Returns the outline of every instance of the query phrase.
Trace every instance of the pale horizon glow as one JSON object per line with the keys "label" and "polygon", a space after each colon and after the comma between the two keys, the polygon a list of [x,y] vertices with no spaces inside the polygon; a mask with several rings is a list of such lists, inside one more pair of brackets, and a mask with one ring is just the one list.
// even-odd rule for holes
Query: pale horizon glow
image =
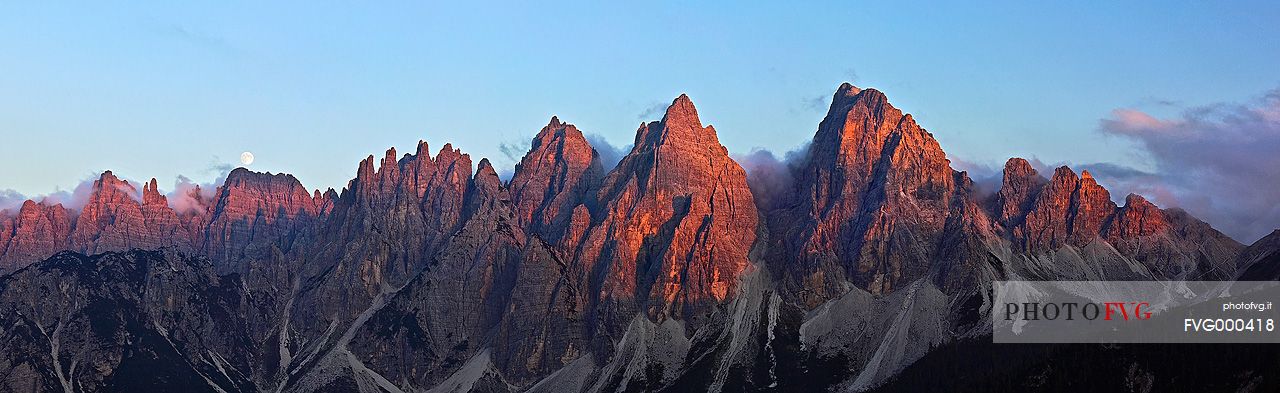
{"label": "pale horizon glow", "polygon": [[[0,156],[0,202],[11,195],[36,196],[71,190],[107,169],[134,180],[156,178],[165,192],[181,186],[180,177],[204,184],[216,182],[235,166],[252,164],[255,171],[293,174],[309,189],[342,189],[355,174],[359,160],[391,148],[411,153],[419,139],[429,142],[433,156],[446,142],[508,174],[518,158],[503,152],[527,143],[552,115],[615,147],[629,145],[640,122],[660,119],[661,109],[680,93],[689,93],[705,123],[715,125],[722,143],[736,156],[762,148],[781,155],[810,141],[835,89],[843,82],[878,89],[935,135],[955,166],[977,173],[994,171],[1014,155],[1079,168],[1106,164],[1142,173],[1162,171],[1166,162],[1144,149],[1158,145],[1099,128],[1114,115],[1174,121],[1198,108],[1252,104],[1280,86],[1280,4],[1274,2],[1045,4],[1018,2],[940,5],[837,2],[759,3],[682,2],[579,4],[554,2],[493,4],[486,8],[456,3],[387,5],[241,2],[210,5],[146,1],[128,4],[0,4],[0,127],[6,148]],[[1100,174],[1099,182],[1121,194],[1142,185]],[[1247,244],[1257,231],[1232,234]],[[1217,225],[1212,212],[1191,211]],[[1269,198],[1280,186],[1261,184]]]}

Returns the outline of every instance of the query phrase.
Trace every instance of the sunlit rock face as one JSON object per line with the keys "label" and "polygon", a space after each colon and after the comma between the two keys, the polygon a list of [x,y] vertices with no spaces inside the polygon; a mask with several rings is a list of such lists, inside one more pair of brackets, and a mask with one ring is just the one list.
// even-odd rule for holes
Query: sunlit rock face
{"label": "sunlit rock face", "polygon": [[59,250],[71,249],[70,241],[73,225],[72,213],[59,204],[48,206],[27,200],[13,217],[0,217],[0,248],[3,252],[0,256],[0,268],[5,272],[11,272],[38,260],[48,257]]}
{"label": "sunlit rock face", "polygon": [[923,275],[937,256],[937,245],[953,207],[959,173],[953,171],[934,137],[918,125],[911,116],[894,107],[881,91],[844,84],[835,93],[830,107],[796,172],[796,198],[793,205],[773,215],[779,224],[773,250],[778,260],[789,259],[786,269],[809,303],[816,304],[844,291],[851,285],[877,293],[890,292]]}
{"label": "sunlit rock face", "polygon": [[290,250],[298,240],[310,233],[331,203],[332,195],[309,194],[292,175],[257,173],[240,168],[232,171],[210,200],[202,195],[199,188],[190,189],[186,196],[193,203],[180,209],[174,208],[167,197],[159,192],[156,178],[142,184],[140,190],[128,181],[119,178],[111,171],[106,171],[94,182],[85,204],[78,211],[64,208],[61,204],[49,205],[28,201],[15,217],[0,219],[12,228],[1,237],[0,261],[14,269],[50,256],[58,251],[71,250],[89,254],[134,249],[153,249],[165,247],[208,255],[220,269],[242,264],[242,260],[269,253],[272,248]]}
{"label": "sunlit rock face", "polygon": [[589,222],[589,215],[584,204],[594,193],[604,175],[598,154],[574,125],[561,122],[558,118],[554,117],[534,138],[530,150],[517,165],[512,180],[508,184],[520,223],[550,242],[560,244],[574,244],[579,241],[585,229],[583,221]]}
{"label": "sunlit rock face", "polygon": [[682,94],[669,106],[662,120],[641,125],[637,132],[634,147],[605,178],[596,197],[599,205],[595,220],[581,247],[578,259],[588,273],[597,319],[625,322],[638,309],[656,319],[674,317],[688,319],[708,311],[709,307],[728,298],[736,288],[737,278],[749,265],[748,253],[756,237],[757,211],[742,168],[730,158],[727,151],[719,142],[714,128],[702,125],[692,101]]}
{"label": "sunlit rock face", "polygon": [[1243,246],[1181,210],[1163,211],[1139,195],[1127,195],[1124,207],[1117,206],[1111,199],[1109,192],[1098,183],[1088,171],[1083,171],[1079,177],[1067,166],[1056,168],[1052,178],[1045,182],[1020,159],[1011,159],[1005,170],[1005,182],[998,194],[999,210],[1006,235],[1020,251],[1033,255],[1053,253],[1063,249],[1082,250],[1096,249],[1104,244],[1118,257],[1132,260],[1141,265],[1139,276],[1115,278],[1155,277],[1164,278],[1226,279],[1234,275],[1235,261]]}
{"label": "sunlit rock face", "polygon": [[203,251],[216,261],[238,266],[266,256],[274,251],[287,252],[301,245],[301,239],[311,233],[320,220],[322,204],[326,203],[325,198],[316,199],[314,195],[306,190],[296,178],[287,174],[271,174],[252,172],[243,168],[238,168],[230,173],[211,201],[204,233]]}
{"label": "sunlit rock face", "polygon": [[[1057,168],[1049,182],[1034,200],[1021,226],[1016,228],[1014,234],[1028,249],[1039,250],[1058,248],[1068,244],[1083,246],[1099,236],[1103,226],[1111,218],[1117,207],[1111,200],[1108,191],[1098,185],[1091,175],[1085,170],[1080,178],[1066,166]],[[1016,185],[1011,184],[1009,188],[1013,194]]]}
{"label": "sunlit rock face", "polygon": [[1015,227],[1019,225],[1031,209],[1033,203],[1048,180],[1043,177],[1024,159],[1015,157],[1008,160],[1005,165],[1003,173],[1003,185],[997,195],[996,215],[1003,226],[1010,227]]}
{"label": "sunlit rock face", "polygon": [[991,282],[1009,279],[1274,279],[1277,275],[1276,234],[1246,248],[1181,210],[1160,208],[1139,195],[1129,195],[1120,207],[1092,174],[1061,166],[1047,178],[1020,157],[1007,160],[1000,189],[985,196],[965,173],[953,170],[935,138],[877,90],[840,85],[807,150],[763,175],[748,177],[685,95],[673,100],[661,120],[640,125],[632,150],[606,173],[597,153],[578,128],[554,117],[539,131],[506,184],[488,159],[475,160],[447,143],[433,155],[424,141],[409,155],[390,150],[356,164],[354,177],[343,190],[308,191],[291,175],[234,170],[214,192],[159,193],[154,179],[138,186],[105,172],[95,183],[83,209],[32,202],[0,216],[0,322],[4,323],[0,384],[13,391],[55,391],[74,386],[97,391],[146,391],[167,387],[193,391],[523,391],[544,392],[685,391],[870,391],[954,354],[950,350],[988,344]]}
{"label": "sunlit rock face", "polygon": [[[153,248],[170,245],[183,238],[173,233],[180,228],[173,213],[153,190],[148,189],[146,195],[140,195],[139,190],[130,183],[116,177],[111,171],[106,171],[93,183],[92,194],[78,216],[71,240],[71,246],[75,249],[90,253],[137,248]],[[139,196],[145,197],[151,202],[145,206]],[[144,206],[147,212],[149,217],[144,217]],[[191,244],[181,244],[189,249]]]}

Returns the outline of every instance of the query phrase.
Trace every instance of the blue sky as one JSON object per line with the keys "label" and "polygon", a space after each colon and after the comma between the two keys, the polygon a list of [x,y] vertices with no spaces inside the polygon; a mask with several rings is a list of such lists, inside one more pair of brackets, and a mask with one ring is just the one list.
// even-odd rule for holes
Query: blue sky
{"label": "blue sky", "polygon": [[835,88],[844,81],[881,90],[935,134],[951,158],[997,167],[1009,156],[1036,157],[1047,163],[1111,163],[1151,171],[1159,164],[1137,142],[1100,131],[1100,122],[1122,107],[1168,118],[1193,108],[1251,101],[1280,85],[1280,4],[1237,2],[966,3],[901,5],[890,2],[679,2],[576,4],[541,2],[458,4],[319,2],[243,3],[135,2],[130,5],[0,4],[0,127],[0,187],[31,196],[68,188],[107,168],[130,179],[158,178],[165,191],[179,174],[208,183],[247,150],[258,156],[251,170],[294,173],[309,188],[341,187],[354,175],[359,159],[392,146],[405,153],[423,138],[436,150],[447,141],[502,168],[514,164],[499,151],[500,144],[527,141],[553,115],[620,145],[629,144],[639,123],[661,117],[652,110],[687,92],[731,152],[792,150],[811,138]]}

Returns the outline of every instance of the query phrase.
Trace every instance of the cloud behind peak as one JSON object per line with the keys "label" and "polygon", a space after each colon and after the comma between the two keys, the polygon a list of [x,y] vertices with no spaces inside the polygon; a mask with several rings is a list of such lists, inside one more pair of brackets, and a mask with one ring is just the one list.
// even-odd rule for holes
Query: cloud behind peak
{"label": "cloud behind peak", "polygon": [[1154,166],[1153,172],[1117,170],[1121,167],[1106,168],[1125,188],[1153,193],[1156,200],[1166,207],[1180,207],[1205,220],[1240,241],[1249,243],[1280,227],[1280,89],[1275,89],[1249,104],[1221,103],[1192,108],[1177,116],[1162,119],[1135,109],[1118,109],[1100,123],[1100,131],[1104,134],[1133,141]]}

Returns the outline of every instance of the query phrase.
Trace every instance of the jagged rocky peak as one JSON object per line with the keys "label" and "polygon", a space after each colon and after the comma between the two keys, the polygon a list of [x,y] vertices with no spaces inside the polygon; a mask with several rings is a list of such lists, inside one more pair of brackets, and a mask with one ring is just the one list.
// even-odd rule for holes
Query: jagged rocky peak
{"label": "jagged rocky peak", "polygon": [[604,174],[598,154],[577,128],[553,116],[550,121],[534,138],[529,150],[517,165],[508,187],[515,205],[520,223],[554,242],[567,231],[575,208],[583,203],[598,186]]}
{"label": "jagged rocky peak", "polygon": [[1153,235],[1166,232],[1170,227],[1163,211],[1140,195],[1131,193],[1126,198],[1125,206],[1119,210],[1114,221],[1110,226],[1108,232],[1108,239],[1129,239]]}
{"label": "jagged rocky peak", "polygon": [[474,176],[474,182],[476,185],[477,189],[483,190],[487,193],[496,194],[502,190],[502,183],[493,166],[487,158],[482,158],[477,166],[477,170]]}
{"label": "jagged rocky peak", "polygon": [[432,199],[431,193],[438,197],[441,193],[456,194],[459,199],[473,173],[470,155],[466,154],[446,143],[433,158],[430,154],[428,142],[419,140],[414,154],[406,154],[397,161],[395,157],[396,153],[394,148],[388,149],[375,175],[372,156],[361,164],[361,169],[353,183],[353,188],[365,190],[367,198],[371,198],[371,194],[379,194],[381,199],[401,198],[420,199]]}
{"label": "jagged rocky peak", "polygon": [[[344,206],[357,206],[363,215],[385,216],[377,220],[386,219],[385,214],[402,215],[410,206],[431,218],[428,224],[442,230],[448,230],[456,224],[463,207],[463,199],[474,175],[470,155],[463,153],[449,144],[445,144],[433,158],[428,152],[428,144],[424,141],[419,141],[414,154],[406,154],[398,159],[395,148],[389,148],[378,163],[372,154],[360,162],[356,176],[351,180],[340,198]],[[352,222],[349,229],[366,225]]]}
{"label": "jagged rocky peak", "polygon": [[58,204],[52,206],[28,201],[9,225],[8,234],[0,237],[0,266],[20,267],[64,250],[74,250],[87,253],[126,250],[132,248],[154,248],[168,246],[186,250],[192,249],[193,242],[190,228],[182,222],[168,203],[168,198],[159,192],[155,179],[142,184],[141,192],[130,182],[120,179],[111,171],[105,171],[93,183],[87,200],[78,214]]}
{"label": "jagged rocky peak", "polygon": [[1081,174],[1080,186],[1075,196],[1075,206],[1073,206],[1072,229],[1072,241],[1078,244],[1086,244],[1101,235],[1104,228],[1118,207],[1112,200],[1108,191],[1100,185],[1096,181],[1088,171],[1084,170]]}
{"label": "jagged rocky peak", "polygon": [[[303,275],[327,284],[313,289],[329,296],[339,296],[350,300],[342,305],[306,304],[300,312],[318,312],[341,319],[353,316],[385,285],[401,286],[427,264],[438,250],[461,226],[467,212],[467,195],[474,184],[471,157],[446,143],[433,158],[425,141],[419,141],[414,154],[406,154],[398,159],[395,148],[387,150],[379,164],[372,154],[360,162],[356,175],[340,195],[331,190],[320,197],[317,210],[327,215],[310,250],[322,263],[309,265]],[[391,243],[385,243],[388,238],[397,239]]]}
{"label": "jagged rocky peak", "polygon": [[1021,239],[1027,249],[1050,249],[1064,246],[1071,233],[1071,213],[1073,201],[1073,195],[1079,187],[1080,181],[1078,176],[1068,166],[1062,166],[1055,169],[1054,173],[1050,180],[1034,201],[1031,209],[1023,221],[1023,227],[1016,230],[1015,237]]}
{"label": "jagged rocky peak", "polygon": [[73,226],[73,219],[70,212],[60,204],[48,205],[27,200],[11,219],[0,219],[0,272],[10,272],[46,257],[57,251],[70,248],[69,240]]}
{"label": "jagged rocky peak", "polygon": [[[827,116],[820,124],[798,178],[802,193],[808,197],[801,202],[809,207],[809,213],[821,219],[826,214],[855,213],[862,202],[879,203],[886,199],[896,199],[899,194],[914,199],[945,203],[954,188],[954,172],[939,145],[932,135],[919,126],[911,116],[894,107],[883,93],[875,89],[858,89],[846,83],[836,92]],[[859,197],[870,191],[882,197],[866,198]]]}
{"label": "jagged rocky peak", "polygon": [[749,265],[747,254],[756,236],[757,214],[745,172],[718,141],[714,128],[702,126],[692,101],[682,94],[669,106],[663,120],[642,125],[637,131],[636,145],[605,178],[596,199],[601,203],[600,215],[587,238],[579,258],[589,265],[601,263],[603,267],[585,269],[602,273],[592,293],[600,293],[604,304],[616,302],[624,307],[631,305],[647,306],[650,316],[690,317],[705,311],[709,305],[723,301],[733,293],[738,277]]}
{"label": "jagged rocky peak", "polygon": [[690,98],[684,94],[680,94],[667,109],[662,120],[642,125],[636,137],[633,150],[649,148],[668,143],[668,139],[672,140],[702,143],[715,147],[719,147],[727,152],[719,143],[714,127],[710,126],[703,127],[696,108]]}
{"label": "jagged rocky peak", "polygon": [[837,95],[848,96],[856,95],[861,92],[861,89],[855,86],[848,82],[844,82],[837,88]]}
{"label": "jagged rocky peak", "polygon": [[[415,161],[416,157],[407,154],[402,161],[398,160],[395,147],[390,147],[385,152],[381,160],[377,162],[374,155],[369,155],[361,161],[358,167],[356,178],[351,181],[351,189],[357,191],[362,200],[374,200],[378,199],[387,200],[392,198],[403,181],[401,163],[409,163]],[[431,158],[427,155],[422,158],[429,162]]]}
{"label": "jagged rocky peak", "polygon": [[143,188],[143,201],[144,205],[150,205],[167,206],[167,198],[159,192],[156,178],[152,177],[149,183],[144,183]]}
{"label": "jagged rocky peak", "polygon": [[105,217],[109,218],[119,209],[125,206],[135,206],[139,203],[137,189],[130,183],[117,177],[111,170],[102,173],[98,179],[93,182],[89,199],[83,208],[81,214],[81,220],[98,220]]}
{"label": "jagged rocky peak", "polygon": [[[476,171],[472,179],[467,197],[467,206],[464,213],[468,218],[474,217],[478,214],[495,213],[500,217],[504,217],[507,221],[511,219],[511,197],[490,161],[486,158],[482,158],[477,165]],[[487,210],[493,212],[481,212]],[[491,217],[480,219],[491,219]]]}
{"label": "jagged rocky peak", "polygon": [[379,167],[379,173],[385,176],[391,176],[398,172],[398,164],[396,156],[396,150],[394,147],[390,147],[385,153]]}
{"label": "jagged rocky peak", "polygon": [[1130,258],[1144,265],[1156,277],[1184,277],[1200,279],[1228,279],[1235,270],[1234,261],[1242,246],[1204,223],[1176,209],[1164,211],[1137,194],[1128,195],[1122,208],[1114,203],[1108,190],[1101,186],[1089,171],[1081,171],[1079,175],[1066,165],[1055,169],[1053,176],[1042,186],[1024,194],[1026,176],[1011,176],[1008,171],[999,198],[1012,204],[1018,195],[1033,200],[1024,216],[1012,215],[1004,216],[1008,238],[1024,253],[1040,254],[1066,247],[1086,248],[1095,242],[1105,242],[1123,257]]}
{"label": "jagged rocky peak", "polygon": [[1008,160],[1004,166],[1002,187],[997,194],[997,212],[1000,222],[1008,226],[1018,225],[1030,209],[1032,203],[1040,191],[1048,181],[1035,170],[1026,159],[1014,157]]}
{"label": "jagged rocky peak", "polygon": [[113,172],[108,170],[102,173],[92,186],[90,196],[77,219],[71,241],[73,248],[90,253],[127,249],[131,247],[145,247],[158,245],[152,244],[162,240],[148,233],[145,226],[137,189],[127,181],[118,178]]}
{"label": "jagged rocky peak", "polygon": [[322,193],[317,189],[313,195],[313,199],[318,208],[318,212],[323,215],[331,212],[339,197],[339,193],[331,187],[326,189],[326,191]]}
{"label": "jagged rocky peak", "polygon": [[109,199],[114,196],[118,195],[131,196],[136,194],[137,190],[131,183],[118,177],[110,170],[106,170],[100,175],[99,179],[94,182],[93,191],[101,196],[105,199]]}
{"label": "jagged rocky peak", "polygon": [[795,286],[810,297],[805,302],[815,304],[845,291],[848,282],[873,292],[888,292],[924,274],[932,262],[935,245],[950,214],[961,176],[954,171],[937,141],[909,115],[894,107],[883,93],[873,88],[861,89],[845,83],[834,94],[830,107],[796,172],[797,204],[774,217],[786,243],[774,248],[777,260],[799,260],[791,266]]}
{"label": "jagged rocky peak", "polygon": [[1052,249],[1067,245],[1084,246],[1100,236],[1105,226],[1116,212],[1117,206],[1111,201],[1109,192],[1097,183],[1090,173],[1084,171],[1080,177],[1066,165],[1055,169],[1054,175],[1036,198],[1020,229],[1015,230],[1014,235],[1029,249]]}
{"label": "jagged rocky peak", "polygon": [[227,177],[215,197],[217,213],[225,213],[225,209],[241,202],[250,203],[262,207],[280,208],[288,215],[305,214],[314,216],[316,212],[311,193],[291,174],[284,173],[274,174],[267,172],[255,172],[242,167],[233,170]]}
{"label": "jagged rocky peak", "polygon": [[906,166],[919,167],[928,171],[925,175],[935,176],[940,181],[951,178],[949,163],[938,144],[931,134],[918,126],[910,114],[905,114],[891,104],[883,93],[874,88],[860,89],[846,83],[839,88],[834,96],[828,113],[821,123],[810,147],[809,158],[817,171],[837,167],[854,171],[841,178],[832,178],[847,183],[864,183],[865,178],[871,175],[872,164],[890,159]]}
{"label": "jagged rocky peak", "polygon": [[247,258],[257,258],[269,251],[271,246],[287,251],[300,233],[311,231],[320,214],[321,207],[310,192],[292,175],[284,173],[278,174],[255,172],[242,167],[232,170],[213,198],[202,250],[217,262],[229,262]]}

